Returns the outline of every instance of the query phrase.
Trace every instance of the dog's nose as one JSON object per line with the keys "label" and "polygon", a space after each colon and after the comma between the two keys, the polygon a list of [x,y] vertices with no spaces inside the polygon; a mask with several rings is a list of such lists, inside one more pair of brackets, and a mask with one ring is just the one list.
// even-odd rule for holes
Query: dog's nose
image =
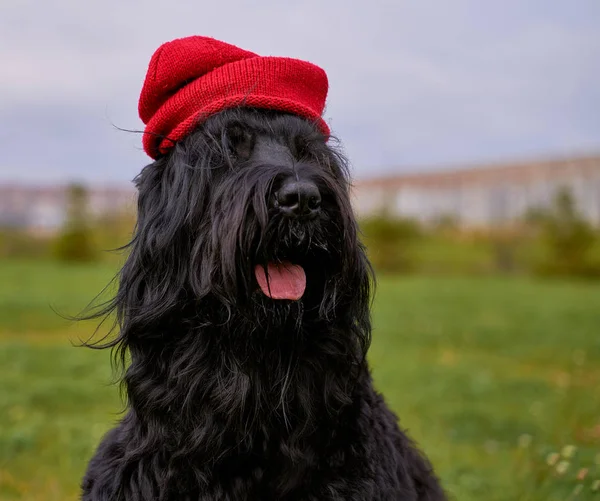
{"label": "dog's nose", "polygon": [[303,180],[299,181],[286,182],[276,193],[276,200],[279,210],[287,216],[296,217],[315,217],[318,213],[321,203],[321,196],[317,186],[312,182]]}

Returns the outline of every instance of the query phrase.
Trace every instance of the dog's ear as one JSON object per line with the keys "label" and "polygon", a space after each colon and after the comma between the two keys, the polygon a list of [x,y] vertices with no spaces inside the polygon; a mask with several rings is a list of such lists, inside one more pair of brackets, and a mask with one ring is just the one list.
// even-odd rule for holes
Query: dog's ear
{"label": "dog's ear", "polygon": [[233,123],[227,126],[226,132],[231,153],[235,155],[236,158],[243,161],[249,159],[254,148],[256,138],[254,133],[246,127],[239,123]]}

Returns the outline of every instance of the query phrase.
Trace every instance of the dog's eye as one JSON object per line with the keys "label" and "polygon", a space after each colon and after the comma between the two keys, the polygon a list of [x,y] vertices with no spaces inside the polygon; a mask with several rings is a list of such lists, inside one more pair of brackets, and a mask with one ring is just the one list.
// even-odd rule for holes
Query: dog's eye
{"label": "dog's eye", "polygon": [[294,138],[292,151],[294,156],[297,160],[301,160],[309,156],[310,150],[310,145],[309,141],[305,138],[300,136]]}
{"label": "dog's eye", "polygon": [[227,135],[229,146],[231,153],[241,160],[246,160],[251,156],[255,142],[255,137],[253,133],[240,124],[235,123],[228,126],[227,131]]}

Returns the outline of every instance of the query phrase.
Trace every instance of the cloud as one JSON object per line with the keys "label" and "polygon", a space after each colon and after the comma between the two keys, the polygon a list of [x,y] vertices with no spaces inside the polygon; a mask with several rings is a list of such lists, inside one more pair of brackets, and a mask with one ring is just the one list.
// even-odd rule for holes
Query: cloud
{"label": "cloud", "polygon": [[0,6],[0,59],[4,63],[0,83],[0,179],[45,180],[49,182],[74,178],[126,181],[148,160],[139,149],[140,137],[116,131],[111,124],[134,129],[143,127],[137,116],[137,99],[150,56],[162,41],[191,34],[207,34],[265,55],[281,55],[308,59],[327,69],[331,86],[326,117],[342,140],[359,176],[392,169],[549,153],[564,153],[600,149],[600,124],[594,111],[600,104],[600,38],[593,20],[599,18],[600,8],[595,0],[582,0],[550,5],[543,0],[490,2],[467,0],[376,1],[353,5],[342,0],[285,2],[266,0],[254,5],[240,0],[208,4],[183,0],[167,5],[159,1],[96,2],[23,0]]}

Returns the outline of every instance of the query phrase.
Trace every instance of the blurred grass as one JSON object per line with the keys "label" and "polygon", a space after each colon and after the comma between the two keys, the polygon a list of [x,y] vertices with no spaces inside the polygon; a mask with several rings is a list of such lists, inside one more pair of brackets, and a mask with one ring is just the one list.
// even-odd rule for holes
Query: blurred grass
{"label": "blurred grass", "polygon": [[[47,260],[36,261],[12,260],[0,260],[0,333],[25,335],[34,335],[51,331],[63,330],[73,326],[72,322],[66,320],[60,316],[76,315],[107,285],[116,273],[117,269],[114,264],[102,263],[89,264],[65,263]],[[93,330],[93,326],[87,324],[88,330]]]}
{"label": "blurred grass", "polygon": [[[454,498],[461,501],[566,500],[600,499],[592,490],[593,481],[600,478],[600,284],[561,281],[536,282],[525,278],[427,278],[412,277],[381,277],[374,308],[374,341],[370,356],[377,385],[400,416],[401,422],[425,449]],[[0,261],[0,499],[47,501],[76,499],[81,475],[103,432],[115,422],[122,405],[111,379],[109,354],[71,346],[70,340],[90,335],[92,324],[73,325],[57,316],[48,305],[68,314],[76,314],[114,276],[114,265],[70,265],[47,262]],[[571,444],[578,447],[573,457],[559,459],[570,463],[562,475],[545,463],[549,454]]]}

